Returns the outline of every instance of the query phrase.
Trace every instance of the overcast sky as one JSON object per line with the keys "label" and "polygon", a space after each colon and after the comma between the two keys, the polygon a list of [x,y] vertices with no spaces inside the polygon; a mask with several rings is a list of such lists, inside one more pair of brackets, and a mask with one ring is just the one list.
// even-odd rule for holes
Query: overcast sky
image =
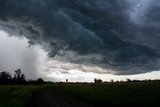
{"label": "overcast sky", "polygon": [[112,78],[120,79],[128,77],[133,78],[146,79],[148,78],[157,79],[159,75],[160,65],[160,47],[159,49],[160,41],[160,0],[113,0],[68,0],[70,1],[62,0],[1,0],[0,3],[0,57],[0,69],[10,71],[11,73],[18,68],[22,68],[28,78],[45,77],[43,78],[54,80],[64,80],[68,78],[74,81],[91,81],[93,78],[98,77],[108,80]]}
{"label": "overcast sky", "polygon": [[[116,75],[105,73],[97,74],[99,73],[89,72],[84,72],[77,68],[77,66],[67,62],[61,62],[48,57],[47,53],[39,46],[35,45],[36,46],[29,47],[28,40],[24,38],[11,37],[5,32],[0,30],[0,71],[4,70],[9,72],[14,75],[14,70],[21,68],[23,73],[25,73],[27,77],[27,79],[35,79],[40,77],[50,81],[64,81],[69,78],[69,81],[76,82],[93,82],[94,78],[100,78],[104,80],[102,81],[109,81],[112,79],[120,81],[122,80],[124,81],[128,78],[133,79],[137,79],[141,80],[148,79],[159,79],[160,75],[159,71],[135,75]],[[95,68],[91,69],[97,70],[96,66]],[[74,66],[75,67],[70,67],[70,66]]]}

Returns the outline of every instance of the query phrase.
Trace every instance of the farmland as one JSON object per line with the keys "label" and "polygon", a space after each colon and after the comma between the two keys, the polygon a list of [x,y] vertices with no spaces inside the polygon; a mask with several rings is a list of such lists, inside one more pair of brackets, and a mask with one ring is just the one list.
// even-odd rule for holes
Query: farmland
{"label": "farmland", "polygon": [[[112,107],[147,107],[145,106],[150,107],[150,106],[154,107],[158,107],[160,104],[160,82],[158,81],[152,81],[148,82],[125,82],[105,83],[101,83],[97,84],[93,83],[55,83],[47,85],[1,85],[0,88],[0,107],[24,107],[27,102],[32,96],[35,93],[39,91],[41,94],[41,90],[45,90],[46,94],[48,89],[52,93],[52,97],[54,96],[55,98],[60,96],[64,96],[69,99],[68,95],[72,96],[80,101],[87,103],[96,107],[107,107],[105,106]],[[45,98],[45,92],[43,100],[48,98],[47,97]],[[59,92],[55,95],[54,92]],[[61,94],[64,93],[64,95]]]}
{"label": "farmland", "polygon": [[33,93],[37,91],[47,87],[47,85],[0,85],[0,107],[22,107],[24,106],[26,101],[29,99],[32,94]]}
{"label": "farmland", "polygon": [[89,102],[89,103],[94,105],[97,107],[107,107],[105,106],[112,107],[126,107],[124,106],[131,107],[152,107],[150,106],[157,107],[159,104],[160,106],[160,82],[128,82],[130,83],[124,82],[121,83],[111,83],[93,84],[73,84],[65,85],[61,86],[62,90],[66,91],[68,93],[72,94],[72,95],[77,97],[82,100]]}

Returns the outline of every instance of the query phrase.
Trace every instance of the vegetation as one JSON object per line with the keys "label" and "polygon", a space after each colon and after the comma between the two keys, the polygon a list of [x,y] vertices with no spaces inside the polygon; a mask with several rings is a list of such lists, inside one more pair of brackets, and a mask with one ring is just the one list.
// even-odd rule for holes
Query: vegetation
{"label": "vegetation", "polygon": [[60,86],[62,90],[73,95],[74,96],[79,98],[80,99],[90,103],[94,105],[96,105],[96,107],[152,107],[159,107],[160,103],[160,81],[146,81],[140,82],[120,82],[95,84],[88,83],[82,84],[83,83],[68,84],[62,85]]}
{"label": "vegetation", "polygon": [[20,68],[14,71],[16,72],[12,78],[12,75],[6,71],[0,72],[0,103],[0,107],[22,107],[24,106],[26,101],[30,98],[33,93],[39,90],[49,87],[51,85],[47,85],[48,83],[49,82],[45,82],[42,78],[38,78],[37,80],[28,80],[28,82],[25,78],[25,74],[22,73]]}
{"label": "vegetation", "polygon": [[97,83],[101,83],[104,82],[100,79],[96,79],[95,77],[94,82]]}
{"label": "vegetation", "polygon": [[16,70],[14,75],[12,78],[12,75],[6,71],[0,72],[0,107],[23,107],[26,101],[30,98],[33,93],[37,91],[42,89],[51,87],[59,89],[80,99],[84,101],[94,105],[97,107],[148,107],[152,106],[154,107],[158,107],[160,104],[160,80],[145,80],[141,81],[137,80],[133,80],[127,79],[126,82],[118,82],[120,81],[114,82],[112,78],[111,82],[104,82],[100,79],[94,79],[94,83],[69,83],[67,79],[65,83],[61,83],[63,82],[49,84],[47,84],[51,82],[46,82],[41,78],[36,79],[38,80],[28,80],[28,82],[25,78],[25,74],[22,73],[20,69]]}
{"label": "vegetation", "polygon": [[22,73],[21,69],[17,69],[16,71],[15,69],[15,73],[13,78],[12,75],[6,71],[0,72],[0,84],[20,84],[18,85],[22,84],[20,85],[29,84],[42,84],[46,82],[41,78],[36,79],[38,80],[29,80],[27,81],[25,77],[25,74]]}
{"label": "vegetation", "polygon": [[49,85],[0,85],[0,107],[22,107],[24,106],[26,101],[30,98],[33,93],[39,90],[49,87]]}

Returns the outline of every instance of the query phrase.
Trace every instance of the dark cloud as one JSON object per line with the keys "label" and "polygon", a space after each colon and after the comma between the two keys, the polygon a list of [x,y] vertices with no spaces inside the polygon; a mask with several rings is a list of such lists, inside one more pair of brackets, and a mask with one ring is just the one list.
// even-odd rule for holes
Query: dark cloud
{"label": "dark cloud", "polygon": [[53,0],[0,0],[0,28],[8,32],[12,35],[25,36],[29,41],[30,45],[36,44],[40,45],[47,51],[49,56],[52,57],[59,56],[63,58],[72,63],[78,64],[82,64],[91,66],[95,66],[116,71],[115,75],[116,74],[129,74],[142,73],[160,69],[160,59],[159,61],[160,54],[160,50],[159,46],[160,42],[160,12],[159,14],[160,8],[159,7],[160,1],[156,0],[120,0]]}

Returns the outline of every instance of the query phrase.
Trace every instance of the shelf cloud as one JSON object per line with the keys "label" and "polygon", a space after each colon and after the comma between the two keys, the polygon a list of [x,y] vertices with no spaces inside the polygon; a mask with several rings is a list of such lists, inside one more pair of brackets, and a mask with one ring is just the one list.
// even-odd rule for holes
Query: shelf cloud
{"label": "shelf cloud", "polygon": [[[89,72],[82,66],[88,66],[92,68],[96,67],[103,70],[107,72],[109,70],[115,72],[108,72],[113,74],[122,75],[126,75],[133,74],[144,73],[152,71],[160,70],[160,25],[160,0],[0,0],[0,29],[6,31],[12,36],[23,36],[28,39],[30,46],[35,45],[40,45],[47,52],[49,57],[62,62],[68,62],[77,65],[82,65],[78,68],[85,72]],[[106,73],[101,70],[95,69],[97,73]],[[93,70],[88,70],[93,73]]]}

